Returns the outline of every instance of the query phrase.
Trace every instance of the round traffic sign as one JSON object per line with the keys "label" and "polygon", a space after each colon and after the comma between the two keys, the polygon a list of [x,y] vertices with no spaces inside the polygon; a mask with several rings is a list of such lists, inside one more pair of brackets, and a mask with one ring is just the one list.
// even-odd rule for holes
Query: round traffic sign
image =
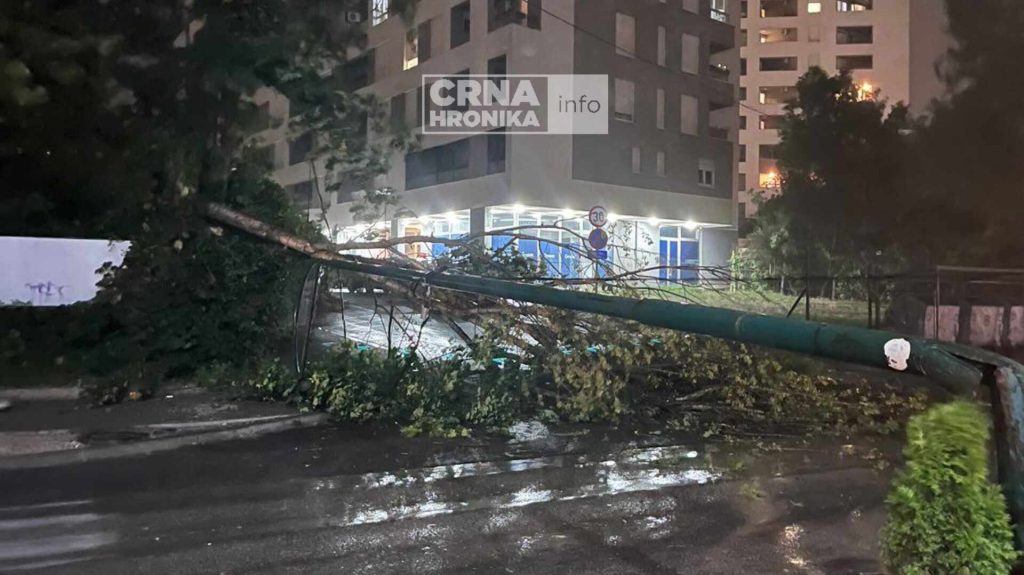
{"label": "round traffic sign", "polygon": [[588,241],[594,250],[599,250],[604,249],[608,243],[609,237],[607,232],[600,228],[596,228],[589,233]]}
{"label": "round traffic sign", "polygon": [[[608,223],[608,211],[602,206],[593,206],[589,211],[588,216],[591,225],[597,228],[601,228]],[[599,247],[594,249],[600,249]]]}

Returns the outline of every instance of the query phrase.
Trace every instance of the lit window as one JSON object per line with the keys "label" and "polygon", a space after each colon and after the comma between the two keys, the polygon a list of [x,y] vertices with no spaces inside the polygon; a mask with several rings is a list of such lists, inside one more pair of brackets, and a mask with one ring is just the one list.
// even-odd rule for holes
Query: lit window
{"label": "lit window", "polygon": [[873,9],[873,0],[837,0],[837,12],[852,12],[867,11]]}
{"label": "lit window", "polygon": [[417,66],[419,63],[418,52],[419,54],[419,39],[416,28],[407,31],[404,53],[404,57],[403,70],[408,70]]}
{"label": "lit window", "polygon": [[714,162],[710,160],[700,159],[698,162],[698,185],[705,187],[715,187],[715,167]]}
{"label": "lit window", "polygon": [[821,12],[822,8],[822,4],[819,2],[809,2],[807,5],[807,13],[812,14],[816,14]]}
{"label": "lit window", "polygon": [[615,81],[615,118],[618,120],[633,122],[635,111],[635,86],[633,82],[617,78]]}
{"label": "lit window", "polygon": [[711,0],[710,5],[710,18],[719,22],[728,23],[728,17],[726,5],[726,0]]}
{"label": "lit window", "polygon": [[774,171],[759,174],[759,187],[770,190],[777,190],[780,186],[781,180],[778,172]]}
{"label": "lit window", "polygon": [[389,15],[389,10],[390,0],[373,0],[371,12],[372,24],[376,25],[381,23],[387,19]]}

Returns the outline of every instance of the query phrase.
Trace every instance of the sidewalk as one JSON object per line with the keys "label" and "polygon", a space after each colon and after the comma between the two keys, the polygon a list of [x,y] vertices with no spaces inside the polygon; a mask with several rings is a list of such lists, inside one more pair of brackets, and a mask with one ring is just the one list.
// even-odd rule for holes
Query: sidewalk
{"label": "sidewalk", "polygon": [[53,465],[76,461],[135,455],[213,441],[221,441],[320,423],[326,420],[325,414],[302,414],[294,406],[239,398],[228,392],[194,387],[180,386],[162,389],[159,395],[145,401],[131,401],[109,406],[94,406],[73,388],[0,389],[0,402],[10,400],[10,407],[0,412],[0,468],[32,467]]}

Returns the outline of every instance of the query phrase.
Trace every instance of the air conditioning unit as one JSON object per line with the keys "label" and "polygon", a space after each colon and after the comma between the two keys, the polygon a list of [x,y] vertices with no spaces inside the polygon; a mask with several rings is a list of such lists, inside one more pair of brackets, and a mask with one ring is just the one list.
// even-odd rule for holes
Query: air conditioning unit
{"label": "air conditioning unit", "polygon": [[352,24],[359,24],[363,22],[364,18],[361,12],[353,10],[345,12],[345,22]]}

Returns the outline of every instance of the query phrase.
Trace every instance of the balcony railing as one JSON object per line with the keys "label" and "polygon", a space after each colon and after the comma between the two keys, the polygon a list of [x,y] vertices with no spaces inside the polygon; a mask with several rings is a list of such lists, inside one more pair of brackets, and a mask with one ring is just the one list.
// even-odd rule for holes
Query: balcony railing
{"label": "balcony railing", "polygon": [[724,81],[728,81],[730,76],[730,71],[728,67],[723,64],[710,64],[708,67],[708,74],[717,79]]}
{"label": "balcony railing", "polygon": [[722,10],[711,8],[710,11],[710,18],[713,20],[724,23],[728,23],[729,21],[728,13]]}

